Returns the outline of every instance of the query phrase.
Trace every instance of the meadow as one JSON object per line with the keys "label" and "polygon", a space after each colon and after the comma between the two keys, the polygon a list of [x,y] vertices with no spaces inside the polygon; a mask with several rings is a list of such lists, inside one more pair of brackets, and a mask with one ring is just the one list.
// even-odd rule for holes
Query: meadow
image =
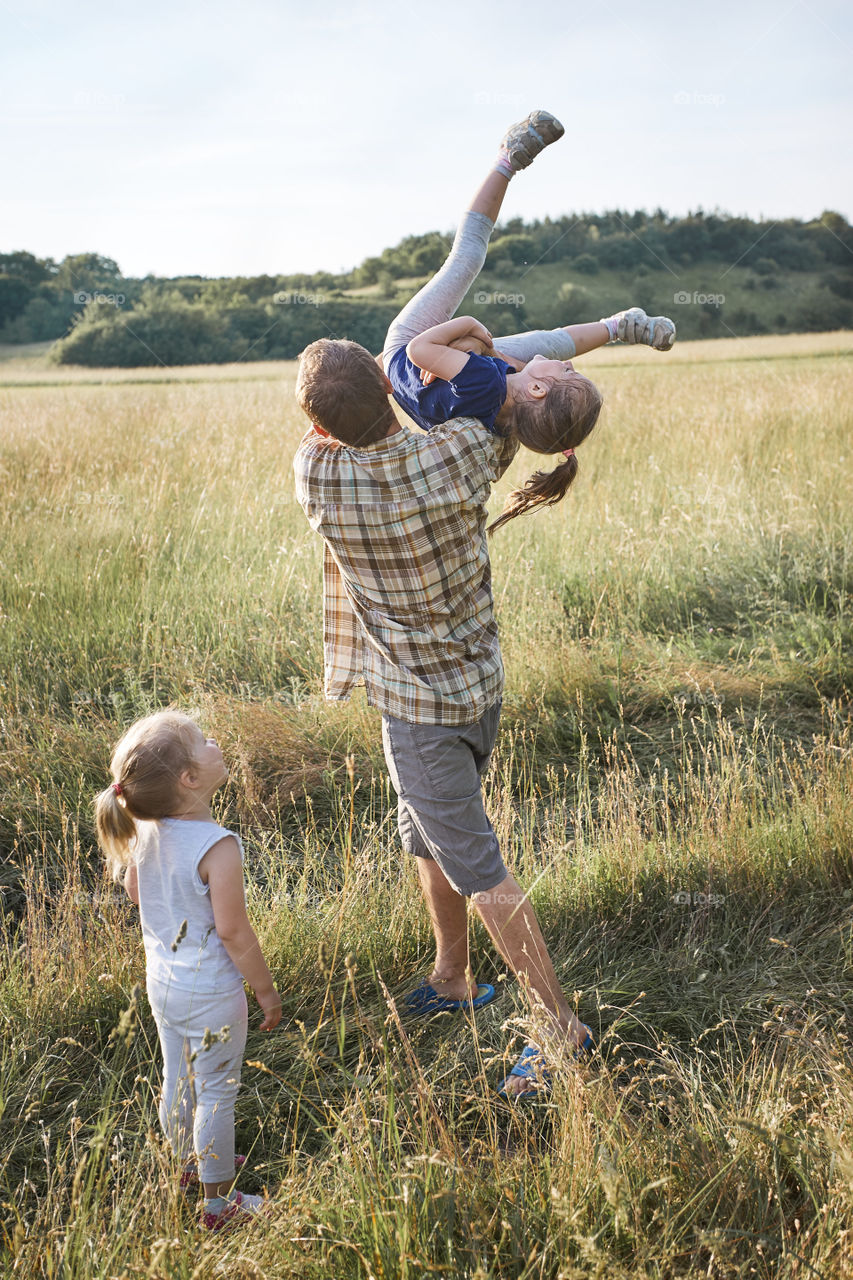
{"label": "meadow", "polygon": [[[292,494],[291,459],[305,425],[293,401],[294,363],[140,371],[55,369],[38,350],[0,362],[0,723],[0,1275],[71,1280],[475,1277],[482,1280],[853,1276],[853,868],[853,600],[853,333],[682,344],[668,357],[645,350],[602,350],[579,362],[605,392],[603,420],[581,451],[578,483],[558,508],[512,522],[492,540],[495,596],[507,675],[501,736],[486,781],[487,804],[508,860],[531,892],[562,981],[602,1050],[594,1065],[560,1072],[548,1103],[513,1107],[494,1096],[531,1017],[475,917],[470,924],[479,980],[498,983],[499,999],[479,1012],[412,1023],[397,1002],[431,967],[431,931],[397,833],[376,715],[360,693],[347,705],[322,698],[321,553]],[[106,784],[110,747],[132,719],[171,702],[196,713],[223,746],[232,777],[217,799],[217,818],[244,835],[249,909],[285,1002],[281,1028],[263,1036],[254,1004],[237,1118],[245,1190],[267,1189],[273,1202],[266,1224],[206,1237],[157,1132],[158,1057],[135,909],[101,873],[93,836],[92,795]],[[496,489],[494,507],[537,463],[524,453]]]}

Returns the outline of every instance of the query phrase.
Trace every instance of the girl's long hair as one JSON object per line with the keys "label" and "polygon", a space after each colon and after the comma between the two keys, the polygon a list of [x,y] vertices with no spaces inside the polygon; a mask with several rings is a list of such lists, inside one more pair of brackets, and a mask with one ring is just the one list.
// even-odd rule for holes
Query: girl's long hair
{"label": "girl's long hair", "polygon": [[155,820],[167,817],[176,804],[180,774],[195,764],[194,750],[198,728],[191,718],[175,710],[165,710],[146,717],[133,725],[115,747],[110,764],[113,783],[97,795],[95,801],[95,821],[98,841],[113,879],[117,880],[132,859],[134,842],[137,834],[136,820]]}
{"label": "girl's long hair", "polygon": [[[540,401],[523,400],[515,404],[507,433],[535,452],[552,454],[575,448],[590,434],[598,419],[602,404],[602,397],[596,386],[584,376],[578,375],[569,382],[554,382]],[[523,486],[509,493],[502,514],[487,528],[490,535],[510,520],[531,509],[553,505],[562,499],[578,473],[578,462],[573,453],[550,472],[536,471]]]}

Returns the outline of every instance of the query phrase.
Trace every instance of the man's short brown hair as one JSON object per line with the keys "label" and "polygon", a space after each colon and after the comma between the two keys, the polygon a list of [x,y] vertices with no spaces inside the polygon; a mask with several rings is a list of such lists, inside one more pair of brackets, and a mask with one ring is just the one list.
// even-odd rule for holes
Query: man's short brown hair
{"label": "man's short brown hair", "polygon": [[388,398],[388,391],[383,374],[375,360],[365,348],[350,340],[320,339],[310,344],[301,354],[296,387],[296,400],[311,420],[341,442],[355,446],[367,445],[384,438],[396,420]]}

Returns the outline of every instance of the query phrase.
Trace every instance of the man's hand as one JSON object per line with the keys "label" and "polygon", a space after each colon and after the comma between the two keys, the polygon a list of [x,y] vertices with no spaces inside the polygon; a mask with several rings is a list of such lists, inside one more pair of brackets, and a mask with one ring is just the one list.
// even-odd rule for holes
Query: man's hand
{"label": "man's hand", "polygon": [[468,334],[462,336],[469,336],[477,340],[482,343],[484,347],[492,349],[492,336],[489,330],[480,322],[472,318]]}
{"label": "man's hand", "polygon": [[464,369],[472,349],[485,345],[491,346],[492,342],[490,332],[472,316],[458,316],[426,330],[408,343],[406,349],[407,356],[418,369],[422,371],[421,378],[426,386],[436,378],[451,381]]}

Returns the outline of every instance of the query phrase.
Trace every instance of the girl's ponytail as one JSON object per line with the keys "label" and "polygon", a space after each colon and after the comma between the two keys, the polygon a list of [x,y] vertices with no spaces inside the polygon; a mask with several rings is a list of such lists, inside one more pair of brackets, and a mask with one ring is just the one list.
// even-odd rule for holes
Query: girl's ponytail
{"label": "girl's ponytail", "polygon": [[131,846],[137,835],[136,820],[159,820],[169,815],[178,800],[178,785],[182,772],[194,766],[199,730],[195,721],[177,710],[167,709],[144,718],[131,727],[117,745],[111,759],[110,770],[115,781],[95,798],[95,814],[97,837],[113,879],[118,879],[133,857]]}
{"label": "girl's ponytail", "polygon": [[105,855],[108,868],[113,880],[118,880],[122,872],[131,860],[130,846],[136,835],[136,824],[126,806],[119,798],[121,788],[119,783],[114,783],[98,794],[95,800],[95,820],[98,842]]}
{"label": "girl's ponytail", "polygon": [[564,460],[551,472],[539,471],[530,476],[522,488],[514,490],[508,495],[503,512],[487,529],[489,536],[507,522],[529,510],[555,504],[563,498],[578,473],[578,462],[572,450]]}
{"label": "girl's ponytail", "polygon": [[602,397],[597,387],[586,377],[577,373],[570,381],[553,382],[543,399],[515,401],[506,435],[513,436],[534,452],[545,454],[564,453],[566,458],[551,472],[535,472],[523,486],[511,492],[500,517],[487,528],[490,535],[507,522],[526,511],[555,504],[563,498],[579,471],[574,449],[584,441],[597,423],[602,404]]}

